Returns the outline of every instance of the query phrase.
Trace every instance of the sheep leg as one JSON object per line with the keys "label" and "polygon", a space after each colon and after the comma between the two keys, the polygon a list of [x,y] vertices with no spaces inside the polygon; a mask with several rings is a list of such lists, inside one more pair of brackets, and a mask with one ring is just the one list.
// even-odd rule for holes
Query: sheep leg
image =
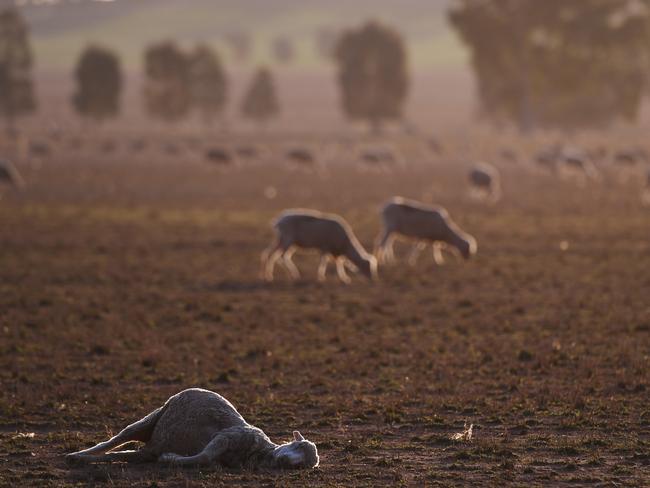
{"label": "sheep leg", "polygon": [[270,245],[261,253],[260,258],[260,262],[261,266],[260,271],[260,275],[263,279],[266,275],[266,270],[267,264],[271,255],[278,249],[279,245],[279,239],[274,239]]}
{"label": "sheep leg", "polygon": [[115,436],[90,448],[66,455],[67,461],[87,461],[91,462],[100,460],[101,456],[96,456],[96,454],[104,453],[129,441],[138,441],[147,442],[150,438],[156,423],[162,412],[164,407],[160,407],[152,412],[142,419],[128,426]]}
{"label": "sheep leg", "polygon": [[392,234],[390,230],[384,229],[382,233],[377,240],[378,243],[376,249],[376,256],[379,262],[384,262],[389,260],[389,254],[392,260]]}
{"label": "sheep leg", "polygon": [[218,459],[228,450],[229,445],[228,438],[224,435],[216,435],[199,454],[191,456],[184,456],[173,453],[165,453],[158,457],[158,462],[166,463],[170,463],[178,465],[208,465],[218,463]]}
{"label": "sheep leg", "polygon": [[327,269],[330,259],[331,258],[327,255],[325,254],[321,256],[321,260],[318,269],[318,280],[321,281],[325,281],[326,279],[326,275]]}
{"label": "sheep leg", "polygon": [[85,455],[81,457],[67,457],[67,460],[71,462],[76,462],[80,461],[86,463],[118,462],[142,463],[152,461],[156,458],[145,448],[145,449],[139,450],[117,451],[94,455]]}
{"label": "sheep leg", "polygon": [[279,239],[275,239],[268,248],[263,251],[261,255],[261,269],[260,273],[262,277],[268,281],[273,281],[273,272],[275,264],[281,253],[281,244]]}
{"label": "sheep leg", "polygon": [[437,265],[442,265],[444,264],[444,260],[442,252],[442,246],[439,242],[434,242],[432,246],[433,250],[433,254],[434,260]]}
{"label": "sheep leg", "polygon": [[408,261],[409,265],[413,266],[415,265],[420,254],[422,250],[426,247],[426,243],[424,242],[417,242],[413,247],[409,256]]}
{"label": "sheep leg", "polygon": [[290,275],[291,279],[297,279],[300,277],[300,273],[297,267],[293,261],[292,262],[292,257],[295,251],[294,249],[289,249],[282,254],[283,263],[288,271]]}
{"label": "sheep leg", "polygon": [[265,278],[268,282],[273,281],[274,277],[273,275],[276,262],[278,261],[282,254],[282,249],[275,249],[270,255],[266,262],[265,271]]}
{"label": "sheep leg", "polygon": [[350,278],[347,274],[345,270],[345,267],[344,258],[338,258],[336,261],[337,273],[339,278],[343,283],[347,284],[351,283],[351,279]]}

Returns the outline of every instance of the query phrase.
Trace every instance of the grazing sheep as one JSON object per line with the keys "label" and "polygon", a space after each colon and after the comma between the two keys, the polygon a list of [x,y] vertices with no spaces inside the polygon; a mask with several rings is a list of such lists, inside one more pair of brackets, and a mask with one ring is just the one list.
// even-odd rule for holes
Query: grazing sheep
{"label": "grazing sheep", "polygon": [[493,166],[486,163],[477,163],[470,171],[468,177],[474,193],[481,198],[485,197],[489,199],[490,201],[495,202],[500,198],[501,193],[500,176],[498,170]]}
{"label": "grazing sheep", "polygon": [[108,155],[115,153],[117,149],[118,145],[116,141],[112,139],[107,139],[100,144],[100,151]]}
{"label": "grazing sheep", "polygon": [[296,169],[300,169],[310,171],[314,169],[317,163],[316,159],[312,152],[307,149],[303,148],[295,148],[286,152],[286,159],[290,166]]}
{"label": "grazing sheep", "polygon": [[[230,402],[218,394],[207,390],[192,388],[183,391],[169,398],[165,404],[138,421],[128,426],[114,437],[93,447],[66,455],[68,462],[92,463],[97,462],[158,462],[182,465],[219,465],[230,468],[267,469],[306,469],[318,466],[319,458],[315,444],[307,440],[297,431],[293,431],[293,442],[280,445],[273,443],[262,430],[247,423]],[[145,446],[138,450],[112,451],[116,448],[131,441],[144,441]]]}
{"label": "grazing sheep", "polygon": [[558,162],[561,152],[561,145],[554,145],[543,149],[536,155],[535,160],[536,165],[540,168],[549,172],[553,173],[557,172]]}
{"label": "grazing sheep", "polygon": [[50,147],[47,143],[39,141],[33,141],[29,144],[29,148],[28,148],[30,156],[40,158],[46,158],[51,155],[51,151]]}
{"label": "grazing sheep", "polygon": [[359,160],[365,168],[374,170],[385,171],[391,171],[398,165],[402,164],[402,160],[394,149],[387,147],[367,147],[359,152]]}
{"label": "grazing sheep", "polygon": [[646,150],[642,148],[631,148],[633,149],[617,151],[614,156],[614,163],[621,167],[632,167],[636,166],[641,163],[646,163],[650,162],[650,158]]}
{"label": "grazing sheep", "polygon": [[235,150],[236,154],[240,157],[246,159],[255,159],[259,157],[259,150],[256,146],[252,145],[244,145],[238,146]]}
{"label": "grazing sheep", "polygon": [[24,181],[19,172],[11,162],[7,160],[0,160],[0,182],[4,182],[9,184],[17,188],[21,188],[24,187]]}
{"label": "grazing sheep", "polygon": [[131,141],[130,146],[131,152],[136,153],[140,153],[144,151],[147,147],[147,142],[145,139],[141,138],[136,138]]}
{"label": "grazing sheep", "polygon": [[169,141],[169,142],[165,143],[163,147],[163,150],[167,155],[172,156],[176,156],[180,154],[181,150],[177,144],[173,142]]}
{"label": "grazing sheep", "polygon": [[230,166],[234,163],[234,159],[230,153],[224,149],[218,148],[210,148],[205,152],[205,157],[209,162],[214,163],[220,166]]}
{"label": "grazing sheep", "polygon": [[346,265],[355,267],[365,276],[370,279],[376,278],[376,259],[364,250],[348,223],[338,215],[326,214],[311,210],[297,209],[284,211],[272,224],[276,232],[276,237],[272,243],[262,254],[262,276],[269,281],[273,281],[273,272],[276,261],[280,258],[293,279],[297,279],[300,275],[298,270],[291,258],[297,248],[320,250],[321,260],[318,270],[318,279],[322,281],[326,276],[326,272],[330,259],[335,259],[339,279],[346,284],[352,282],[345,270]]}
{"label": "grazing sheep", "polygon": [[589,155],[584,151],[578,148],[570,147],[566,147],[561,150],[559,156],[560,170],[564,176],[575,176],[579,178],[582,183],[586,177],[596,181],[600,176]]}
{"label": "grazing sheep", "polygon": [[414,265],[420,252],[430,243],[432,244],[434,260],[438,264],[443,264],[442,251],[442,245],[448,245],[455,249],[466,259],[475,254],[477,250],[476,240],[471,236],[463,231],[453,222],[444,208],[431,206],[399,197],[394,197],[382,208],[383,230],[377,240],[378,244],[376,254],[380,262],[394,260],[393,243],[396,236],[419,241],[413,249],[409,260],[410,264]]}

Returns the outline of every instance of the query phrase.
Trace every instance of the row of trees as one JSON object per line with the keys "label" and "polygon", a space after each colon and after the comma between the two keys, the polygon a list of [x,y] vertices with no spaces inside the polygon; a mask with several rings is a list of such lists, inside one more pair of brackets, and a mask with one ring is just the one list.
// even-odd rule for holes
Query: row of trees
{"label": "row of trees", "polygon": [[[167,122],[178,122],[194,112],[198,112],[204,122],[209,125],[222,113],[226,105],[228,90],[227,78],[218,56],[209,46],[200,45],[187,54],[172,42],[164,42],[150,47],[145,54],[145,81],[143,95],[145,109],[151,116]],[[122,77],[118,55],[105,48],[90,46],[81,56],[75,72],[77,91],[73,98],[73,106],[82,116],[99,121],[114,117],[119,113]],[[271,73],[265,68],[257,72],[242,104],[241,111],[244,116],[260,122],[265,122],[278,113],[279,107]]]}
{"label": "row of trees", "polygon": [[[449,12],[450,22],[471,51],[472,67],[476,75],[479,99],[483,115],[502,124],[512,124],[523,130],[545,127],[568,128],[605,125],[620,119],[635,121],[644,96],[650,91],[650,0],[459,0]],[[409,89],[408,60],[404,41],[397,32],[379,23],[371,22],[344,32],[335,39],[323,34],[323,49],[328,46],[337,65],[342,107],[349,119],[368,121],[376,130],[387,120],[401,120]],[[188,53],[169,41],[149,47],[145,54],[145,74],[144,103],[148,113],[162,120],[177,121],[197,111],[208,124],[224,110],[228,95],[227,79],[217,53],[203,44]],[[19,115],[35,109],[30,71],[32,62],[26,25],[16,10],[7,10],[0,15],[0,110],[11,123]],[[118,114],[122,80],[117,55],[105,49],[92,47],[83,52],[76,71],[77,90],[72,102],[80,114],[100,121]],[[272,78],[269,70],[259,70],[240,106],[244,116],[264,122],[276,114],[279,109]],[[276,49],[289,57],[290,45],[278,45]]]}

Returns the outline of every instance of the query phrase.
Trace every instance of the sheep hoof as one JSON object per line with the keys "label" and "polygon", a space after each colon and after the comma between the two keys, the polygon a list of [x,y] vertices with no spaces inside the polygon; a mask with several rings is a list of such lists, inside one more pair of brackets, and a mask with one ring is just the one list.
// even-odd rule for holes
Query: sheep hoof
{"label": "sheep hoof", "polygon": [[181,457],[176,454],[172,453],[165,453],[161,455],[160,455],[158,459],[158,462],[165,463],[172,463],[176,462]]}

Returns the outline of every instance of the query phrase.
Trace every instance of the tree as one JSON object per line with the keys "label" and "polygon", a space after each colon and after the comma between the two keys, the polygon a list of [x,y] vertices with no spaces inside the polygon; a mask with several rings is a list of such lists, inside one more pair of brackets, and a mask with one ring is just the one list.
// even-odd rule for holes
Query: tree
{"label": "tree", "polygon": [[13,128],[15,121],[19,116],[31,113],[36,110],[36,103],[31,75],[33,60],[31,49],[29,43],[29,35],[28,26],[17,9],[13,8],[8,8],[0,12],[0,112],[5,118],[9,129]]}
{"label": "tree", "polygon": [[314,45],[316,53],[321,57],[327,59],[333,58],[338,38],[338,34],[336,30],[328,27],[321,27],[315,32]]}
{"label": "tree", "polygon": [[190,63],[188,58],[173,42],[167,41],[152,46],[145,52],[145,69],[146,79],[144,91],[144,101],[147,112],[152,116],[168,122],[176,122],[186,117],[191,108],[190,81]]}
{"label": "tree", "polygon": [[241,110],[244,117],[263,123],[267,122],[271,118],[275,116],[279,113],[279,107],[274,84],[271,72],[265,68],[260,68],[255,75],[252,82],[243,99]]}
{"label": "tree", "polygon": [[294,48],[291,40],[285,37],[279,37],[274,40],[272,44],[272,48],[273,54],[276,60],[282,63],[288,63],[292,61],[295,56]]}
{"label": "tree", "polygon": [[407,71],[407,57],[404,43],[399,34],[391,29],[375,22],[370,22],[357,29],[348,31],[343,34],[336,46],[335,55],[339,71],[338,77],[342,93],[342,101],[344,112],[353,120],[367,120],[376,131],[380,129],[382,121],[401,118],[403,106],[408,92],[409,83]]}
{"label": "tree", "polygon": [[213,50],[205,45],[200,45],[195,50],[190,57],[190,92],[192,104],[201,114],[203,119],[206,123],[210,123],[214,120],[215,116],[223,111],[226,102],[227,90],[227,84],[226,77],[219,58]]}
{"label": "tree", "polygon": [[612,0],[463,0],[449,12],[450,21],[471,51],[471,63],[476,76],[482,113],[499,123],[513,123],[524,131],[540,127],[568,128],[603,126],[620,119],[632,121],[636,119],[647,84],[650,53],[650,23],[648,15],[649,1]]}
{"label": "tree", "polygon": [[229,46],[235,61],[244,62],[250,58],[252,49],[252,42],[249,34],[239,31],[234,31],[229,33],[224,37]]}
{"label": "tree", "polygon": [[77,84],[77,90],[72,99],[73,106],[80,115],[100,122],[117,115],[120,110],[120,96],[122,88],[122,79],[120,63],[116,54],[106,48],[95,46],[91,46],[86,48],[80,57],[75,73]]}

